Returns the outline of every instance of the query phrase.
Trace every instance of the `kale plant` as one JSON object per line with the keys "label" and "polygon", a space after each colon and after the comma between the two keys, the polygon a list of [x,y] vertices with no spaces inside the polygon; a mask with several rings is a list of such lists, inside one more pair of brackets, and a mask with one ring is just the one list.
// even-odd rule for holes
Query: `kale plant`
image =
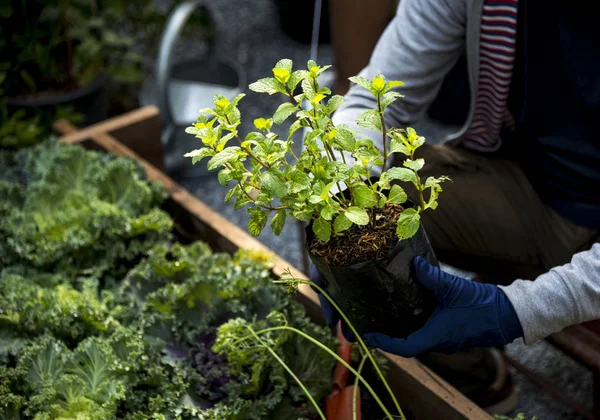
{"label": "kale plant", "polygon": [[130,260],[144,253],[158,241],[170,239],[172,223],[170,216],[158,207],[165,198],[164,190],[147,181],[142,167],[131,158],[115,159],[109,156],[74,145],[57,145],[50,142],[35,147],[21,150],[13,157],[24,171],[24,175],[17,179],[0,180],[0,191],[5,193],[7,199],[0,211],[3,217],[0,221],[0,238],[6,238],[2,246],[6,251],[6,255],[12,255],[13,263],[21,262],[45,268],[59,267],[64,270],[87,270],[105,271],[116,266],[121,260]]}

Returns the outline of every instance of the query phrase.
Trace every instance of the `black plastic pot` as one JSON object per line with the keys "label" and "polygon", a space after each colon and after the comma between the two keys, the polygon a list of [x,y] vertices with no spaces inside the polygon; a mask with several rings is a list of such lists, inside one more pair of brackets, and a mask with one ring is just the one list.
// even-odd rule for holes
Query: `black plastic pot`
{"label": "black plastic pot", "polygon": [[51,108],[63,105],[69,105],[73,106],[74,111],[83,115],[85,125],[93,124],[104,120],[108,117],[109,96],[108,87],[109,79],[105,74],[94,81],[80,88],[73,90],[59,93],[45,94],[37,96],[27,97],[9,97],[5,99],[9,110],[15,110],[19,108],[36,109],[41,110],[47,108]]}
{"label": "black plastic pot", "polygon": [[438,262],[422,226],[413,237],[407,240],[400,240],[386,259],[359,263],[348,266],[331,266],[320,257],[311,253],[309,245],[313,238],[312,226],[307,226],[307,248],[312,261],[324,280],[324,289],[335,301],[348,317],[350,321],[361,335],[368,332],[376,332],[403,339],[423,326],[436,307],[437,303],[434,294],[415,281],[411,270],[413,258],[418,255],[422,256],[430,263],[437,266]]}

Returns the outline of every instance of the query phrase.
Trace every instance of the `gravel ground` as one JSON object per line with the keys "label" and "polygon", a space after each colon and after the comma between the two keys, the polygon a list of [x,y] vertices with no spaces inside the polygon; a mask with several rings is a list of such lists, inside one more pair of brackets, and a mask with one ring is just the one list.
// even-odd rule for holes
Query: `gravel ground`
{"label": "gravel ground", "polygon": [[[279,26],[277,10],[271,0],[212,0],[206,2],[218,5],[223,25],[221,34],[217,42],[223,53],[238,60],[244,67],[249,82],[270,75],[271,69],[278,59],[286,57],[292,59],[298,65],[304,65],[310,54],[310,47],[296,42],[285,35]],[[508,346],[508,354],[537,372],[552,378],[555,385],[585,404],[590,405],[592,380],[590,372],[545,342],[541,342],[527,347],[521,341]],[[536,415],[540,420],[551,419],[579,419],[576,414],[556,402],[554,398],[544,393],[523,375],[516,371],[515,380],[520,396],[519,408],[512,415],[522,411],[530,417]],[[214,209],[241,227],[246,228],[248,217],[244,211],[233,211],[233,207],[222,200],[227,190],[219,186],[215,176],[201,179],[182,179],[182,184]],[[302,267],[303,262],[300,229],[290,224],[278,238],[267,229],[258,238],[295,266]],[[243,119],[241,132],[246,132],[253,129],[252,122],[255,118],[272,115],[279,103],[279,98],[247,91],[248,96],[239,104]],[[200,42],[189,40],[178,47],[176,54],[177,59],[193,57],[205,50],[205,46]],[[330,46],[320,46],[317,61],[321,64],[333,64],[333,55]],[[429,138],[439,138],[439,128],[425,121],[417,127]],[[279,133],[285,133],[289,125],[285,124],[278,128]],[[456,271],[451,267],[444,267],[450,271]]]}

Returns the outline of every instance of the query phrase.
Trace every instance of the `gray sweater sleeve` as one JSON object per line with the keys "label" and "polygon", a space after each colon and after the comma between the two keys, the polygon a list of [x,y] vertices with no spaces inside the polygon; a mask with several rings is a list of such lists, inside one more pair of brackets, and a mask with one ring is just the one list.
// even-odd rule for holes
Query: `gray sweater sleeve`
{"label": "gray sweater sleeve", "polygon": [[[384,116],[387,127],[402,127],[419,121],[437,95],[445,76],[455,64],[465,47],[466,3],[465,0],[401,0],[396,15],[384,32],[378,42],[367,67],[360,72],[360,76],[371,79],[378,74],[383,74],[387,80],[401,80],[406,84],[398,89],[404,96],[388,107]],[[377,104],[371,93],[361,87],[353,86],[346,95],[342,105],[333,116],[334,125],[346,124],[374,141],[376,146],[382,150],[382,140],[381,133],[358,127],[354,122],[357,116],[364,110],[377,108]]]}
{"label": "gray sweater sleeve", "polygon": [[517,280],[509,286],[501,287],[513,305],[524,331],[524,340],[526,344],[530,344],[543,338],[568,326],[600,318],[600,242],[589,250],[574,255],[571,263],[555,268],[540,276],[535,281]]}

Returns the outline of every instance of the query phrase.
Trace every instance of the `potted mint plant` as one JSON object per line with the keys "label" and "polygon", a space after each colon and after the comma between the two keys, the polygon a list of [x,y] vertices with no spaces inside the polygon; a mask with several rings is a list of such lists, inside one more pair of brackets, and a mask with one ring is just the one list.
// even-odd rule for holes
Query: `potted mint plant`
{"label": "potted mint plant", "polygon": [[[254,121],[257,131],[242,135],[238,132],[241,116],[237,106],[244,94],[231,100],[216,94],[214,108],[202,110],[196,122],[186,131],[202,141],[202,147],[185,154],[196,163],[208,157],[208,170],[219,169],[218,179],[222,186],[231,186],[225,200],[235,199],[235,209],[247,207],[250,217],[248,228],[251,234],[259,235],[268,222],[276,236],[281,232],[288,217],[308,222],[306,247],[312,260],[325,282],[323,289],[335,300],[359,333],[375,331],[398,337],[406,336],[424,324],[436,306],[435,296],[412,278],[410,268],[413,257],[420,254],[432,263],[437,262],[419,220],[423,211],[436,208],[442,182],[448,177],[420,179],[419,172],[425,161],[415,158],[415,151],[426,141],[411,128],[386,128],[383,117],[386,107],[403,95],[391,89],[403,85],[398,81],[386,81],[382,74],[370,80],[354,76],[351,81],[370,91],[377,100],[377,108],[364,111],[356,121],[359,126],[380,131],[383,139],[383,151],[376,148],[372,140],[360,137],[347,126],[335,126],[330,117],[344,99],[318,84],[318,78],[329,66],[321,67],[309,60],[307,70],[292,70],[292,60],[285,59],[278,62],[273,70],[274,77],[262,79],[250,85],[252,91],[283,95],[286,99],[270,119],[260,118]],[[308,128],[304,141],[304,150],[297,156],[292,149],[292,134],[302,128]],[[295,117],[287,138],[281,138],[270,130],[273,124],[280,124],[291,116]],[[389,157],[394,154],[404,155],[403,167],[385,168]],[[414,186],[418,200],[412,204],[401,184]],[[375,165],[382,168],[380,178],[372,178],[371,173]],[[301,109],[302,100],[310,102],[310,109]],[[294,96],[298,84],[303,92]]]}

